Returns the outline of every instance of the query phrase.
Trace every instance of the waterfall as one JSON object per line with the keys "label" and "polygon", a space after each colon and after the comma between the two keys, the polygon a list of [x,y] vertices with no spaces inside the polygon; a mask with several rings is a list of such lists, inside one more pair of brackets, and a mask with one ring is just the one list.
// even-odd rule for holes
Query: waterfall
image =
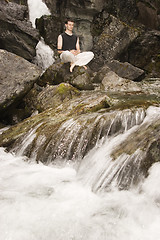
{"label": "waterfall", "polygon": [[[106,136],[110,139],[110,138],[127,131],[136,125],[140,125],[143,121],[145,116],[145,112],[142,108],[138,108],[140,109],[130,110],[117,111],[102,113],[92,113],[85,116],[81,115],[62,122],[56,131],[53,132],[49,140],[45,138],[45,133],[52,123],[52,120],[48,126],[48,120],[42,120],[42,126],[33,126],[30,131],[29,131],[16,142],[11,150],[17,154],[23,154],[29,156],[31,151],[37,161],[47,162],[48,165],[51,162],[63,161],[70,160],[73,162],[77,162],[77,159],[81,160],[88,152],[91,149],[95,146],[104,141]],[[26,139],[30,140],[24,146],[24,140],[26,143]],[[43,155],[39,153],[43,147]],[[35,135],[35,129],[40,134]],[[53,129],[55,128],[53,125]],[[54,119],[53,122],[54,125]]]}
{"label": "waterfall", "polygon": [[[47,45],[45,43],[43,38],[41,36],[41,39],[37,45],[36,48],[36,56],[34,62],[36,64],[44,71],[51,65],[54,63],[54,53],[52,49]],[[28,0],[29,16],[29,18],[31,22],[33,27],[35,27],[35,22],[36,18],[40,18],[43,15],[50,15],[50,11],[42,0]]]}
{"label": "waterfall", "polygon": [[[140,125],[136,125],[123,133],[116,136],[110,137],[106,136],[105,141],[101,144],[95,149],[91,150],[84,158],[79,168],[79,172],[78,173],[81,180],[85,185],[89,185],[93,191],[98,191],[109,190],[117,186],[121,189],[127,189],[135,185],[140,183],[143,179],[143,172],[141,166],[145,158],[145,152],[141,148],[133,149],[133,154],[128,154],[122,151],[116,159],[113,159],[113,151],[119,151],[121,145],[123,146],[129,144],[128,138],[132,140],[134,144],[134,137],[138,132],[143,131],[147,128],[152,125],[159,120],[160,112],[160,108],[149,107],[147,111],[147,116],[144,120]],[[139,139],[143,144],[143,139]],[[145,149],[144,145],[141,146]],[[130,150],[132,147],[130,144]]]}
{"label": "waterfall", "polygon": [[[1,239],[6,240],[44,240],[48,239],[65,240],[71,239],[78,240],[88,239],[89,240],[138,240],[143,239],[147,240],[160,239],[160,232],[159,228],[160,220],[160,163],[155,163],[150,169],[148,177],[141,182],[138,187],[119,191],[118,186],[119,181],[115,176],[120,173],[124,166],[131,160],[127,154],[121,154],[116,160],[111,161],[113,151],[124,141],[134,133],[138,131],[142,128],[158,121],[160,114],[160,108],[156,108],[150,107],[146,113],[146,117],[141,113],[132,115],[133,121],[128,117],[128,113],[123,116],[123,120],[126,119],[123,128],[124,130],[117,133],[111,134],[116,127],[110,126],[104,137],[98,140],[95,146],[84,158],[77,169],[69,161],[63,166],[37,164],[31,159],[6,152],[4,148],[0,148],[0,229]],[[36,128],[32,131],[28,132],[28,138],[23,143],[24,149],[34,138]],[[141,160],[141,150],[137,149],[134,160],[137,166]],[[73,124],[73,119],[62,125],[60,130],[69,129]],[[110,182],[111,187],[104,191]],[[104,190],[96,192],[97,189]],[[114,181],[109,181],[114,178]]]}

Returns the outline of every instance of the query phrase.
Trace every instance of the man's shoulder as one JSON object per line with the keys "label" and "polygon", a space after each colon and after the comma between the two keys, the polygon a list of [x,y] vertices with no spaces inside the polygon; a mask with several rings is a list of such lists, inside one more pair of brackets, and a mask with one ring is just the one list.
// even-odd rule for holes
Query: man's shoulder
{"label": "man's shoulder", "polygon": [[60,34],[62,37],[65,36],[77,38],[77,35],[73,33],[74,34],[70,35],[68,34],[64,32]]}

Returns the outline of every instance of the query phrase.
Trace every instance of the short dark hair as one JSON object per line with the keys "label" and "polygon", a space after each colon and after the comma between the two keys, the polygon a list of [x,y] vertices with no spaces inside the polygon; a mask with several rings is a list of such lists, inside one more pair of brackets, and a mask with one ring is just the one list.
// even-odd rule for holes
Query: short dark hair
{"label": "short dark hair", "polygon": [[68,18],[65,20],[65,23],[66,25],[69,21],[74,23],[74,20],[72,18]]}

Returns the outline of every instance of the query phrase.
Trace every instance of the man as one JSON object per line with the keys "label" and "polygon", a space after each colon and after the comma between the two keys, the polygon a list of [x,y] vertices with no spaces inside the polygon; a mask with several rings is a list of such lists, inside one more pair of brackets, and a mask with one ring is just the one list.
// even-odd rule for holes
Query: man
{"label": "man", "polygon": [[80,48],[79,42],[79,38],[75,35],[72,33],[74,26],[74,21],[70,19],[68,19],[65,23],[65,28],[66,28],[65,32],[59,35],[58,38],[57,49],[60,54],[61,61],[65,63],[70,62],[70,72],[72,72],[74,67],[77,65],[78,66],[83,66],[86,70],[87,68],[85,65],[87,64],[93,59],[94,55],[91,51],[81,53]]}

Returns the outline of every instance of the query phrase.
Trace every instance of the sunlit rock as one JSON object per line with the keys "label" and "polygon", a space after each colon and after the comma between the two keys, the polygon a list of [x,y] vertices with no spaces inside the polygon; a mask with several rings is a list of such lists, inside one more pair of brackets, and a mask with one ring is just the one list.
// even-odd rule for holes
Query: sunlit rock
{"label": "sunlit rock", "polygon": [[111,71],[107,72],[102,80],[101,88],[106,91],[110,91],[117,92],[121,91],[124,92],[124,91],[129,92],[137,92],[143,90],[134,82],[123,78],[118,76],[115,72]]}
{"label": "sunlit rock", "polygon": [[25,105],[25,109],[27,109],[30,113],[30,114],[34,112],[35,111],[41,112],[49,108],[53,108],[54,109],[68,101],[76,97],[78,97],[80,96],[80,92],[75,88],[71,85],[67,83],[62,83],[58,85],[48,85],[40,90],[36,86],[28,93],[24,99]]}

